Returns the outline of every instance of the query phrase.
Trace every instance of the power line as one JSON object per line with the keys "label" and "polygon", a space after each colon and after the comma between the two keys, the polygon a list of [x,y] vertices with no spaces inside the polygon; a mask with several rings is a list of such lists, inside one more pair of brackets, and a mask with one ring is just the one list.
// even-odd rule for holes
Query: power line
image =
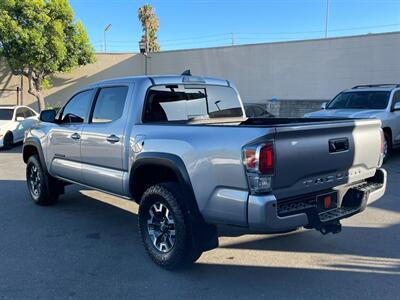
{"label": "power line", "polygon": [[[214,34],[173,39],[163,40],[158,40],[162,48],[181,48],[186,45],[189,47],[204,45],[217,46],[225,46],[229,45],[242,44],[246,41],[262,41],[266,42],[271,41],[290,41],[302,39],[316,38],[315,34],[320,34],[325,32],[325,30],[311,30],[309,31],[297,31],[275,32],[274,31],[268,32],[250,32],[226,33]],[[108,43],[110,48],[115,49],[136,49],[137,41],[133,40],[110,40]],[[330,29],[329,32],[353,31],[360,30],[382,28],[400,26],[400,23],[395,23],[391,24],[387,24],[356,27]],[[97,41],[92,44],[96,49],[101,48],[103,44],[102,41]],[[218,37],[220,38],[210,39],[210,37]],[[272,37],[275,35],[279,35],[279,37]],[[294,35],[302,35],[300,36],[292,36]]]}
{"label": "power line", "polygon": [[[173,39],[167,39],[165,40],[161,39],[157,40],[162,44],[173,44],[177,41],[189,41],[196,40],[197,44],[199,42],[205,43],[211,41],[216,41],[216,39],[199,41],[198,40],[206,39],[212,37],[225,37],[224,40],[227,39],[233,40],[242,38],[239,36],[258,35],[288,35],[305,34],[324,33],[326,30],[311,30],[307,31],[297,31],[267,32],[242,32],[213,34],[209,35],[197,36]],[[331,32],[350,31],[355,30],[372,29],[390,27],[400,26],[400,23],[392,23],[394,24],[375,25],[371,26],[353,27],[332,29],[328,30]],[[130,44],[134,45],[139,41],[117,40],[110,40],[109,43]]]}
{"label": "power line", "polygon": [[[241,35],[267,35],[272,34],[270,35],[285,34],[299,34],[318,33],[322,33],[326,31],[324,30],[314,30],[310,31],[303,31],[283,32],[242,32],[236,33],[234,34]],[[355,27],[332,29],[328,30],[331,32],[336,32],[354,30],[371,29],[389,27],[400,26],[400,23],[397,23],[393,24],[377,25],[373,26]]]}
{"label": "power line", "polygon": [[230,35],[232,33],[221,33],[219,34],[204,35],[202,36],[189,37],[174,39],[164,40],[160,40],[160,42],[178,41],[183,40],[201,39],[212,37],[214,37]]}

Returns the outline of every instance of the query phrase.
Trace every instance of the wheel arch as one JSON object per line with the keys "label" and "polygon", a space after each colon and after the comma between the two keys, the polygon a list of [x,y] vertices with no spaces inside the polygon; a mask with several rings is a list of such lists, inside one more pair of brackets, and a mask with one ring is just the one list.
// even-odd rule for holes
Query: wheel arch
{"label": "wheel arch", "polygon": [[383,127],[382,129],[384,133],[385,133],[389,136],[390,140],[389,139],[390,145],[390,147],[393,143],[393,138],[392,131],[390,127]]}
{"label": "wheel arch", "polygon": [[32,138],[28,138],[28,139],[24,141],[22,152],[23,156],[23,160],[26,164],[27,163],[30,156],[34,155],[38,155],[44,171],[47,172],[47,169],[43,152],[40,142],[37,140]]}
{"label": "wheel arch", "polygon": [[13,137],[14,137],[14,134],[12,130],[8,130],[5,134],[4,136],[5,136],[9,134]]}
{"label": "wheel arch", "polygon": [[5,134],[4,135],[4,140],[7,136],[11,136],[11,141],[13,145],[15,141],[14,138],[14,134],[12,130],[7,130]]}
{"label": "wheel arch", "polygon": [[182,188],[186,199],[184,204],[190,216],[195,218],[199,221],[204,221],[200,213],[190,179],[190,178],[184,163],[181,158],[173,154],[153,152],[146,152],[138,155],[130,171],[129,184],[129,192],[138,204],[142,195],[146,189],[152,185],[163,182],[177,182]]}

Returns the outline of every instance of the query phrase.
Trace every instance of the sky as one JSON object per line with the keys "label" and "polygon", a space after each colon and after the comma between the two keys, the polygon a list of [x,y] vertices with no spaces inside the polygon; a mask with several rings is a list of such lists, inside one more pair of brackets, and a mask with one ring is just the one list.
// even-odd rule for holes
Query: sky
{"label": "sky", "polygon": [[[82,21],[97,52],[104,52],[104,28],[109,24],[113,25],[106,34],[107,46],[107,52],[139,52],[138,45],[142,32],[141,26],[137,16],[137,9],[145,3],[153,5],[160,22],[160,28],[158,34],[158,39],[162,51],[171,50],[222,46],[283,41],[319,38],[323,38],[325,34],[326,0],[150,0],[146,1],[128,0],[69,0],[75,12],[75,18]],[[328,37],[343,36],[385,32],[400,31],[400,0],[329,0],[329,10]]]}

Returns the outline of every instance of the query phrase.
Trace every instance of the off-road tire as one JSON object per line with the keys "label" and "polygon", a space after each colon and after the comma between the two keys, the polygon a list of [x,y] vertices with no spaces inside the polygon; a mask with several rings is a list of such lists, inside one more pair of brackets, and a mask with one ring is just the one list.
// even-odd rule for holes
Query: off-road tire
{"label": "off-road tire", "polygon": [[51,205],[57,202],[59,195],[63,193],[63,187],[58,180],[52,177],[46,172],[45,172],[41,163],[40,162],[38,155],[32,155],[27,162],[26,172],[26,176],[29,194],[34,203],[40,205]]}
{"label": "off-road tire", "polygon": [[[179,185],[175,183],[163,183],[152,186],[146,190],[141,199],[139,210],[139,228],[143,244],[150,258],[158,265],[166,269],[177,269],[191,264],[199,258],[203,251],[195,246],[194,238],[192,232],[192,224],[186,209],[183,204],[184,199],[179,189]],[[160,203],[167,207],[172,215],[174,223],[175,237],[175,242],[168,252],[163,252],[154,245],[148,229],[148,221],[151,217],[150,210],[153,205],[159,205]]]}

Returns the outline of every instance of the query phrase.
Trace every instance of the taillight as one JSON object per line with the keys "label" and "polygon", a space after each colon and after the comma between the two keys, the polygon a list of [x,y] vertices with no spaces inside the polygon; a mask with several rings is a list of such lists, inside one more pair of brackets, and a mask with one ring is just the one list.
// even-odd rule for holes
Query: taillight
{"label": "taillight", "polygon": [[259,159],[259,172],[263,174],[272,174],[273,172],[273,147],[272,143],[270,143],[262,146],[260,150]]}
{"label": "taillight", "polygon": [[271,191],[272,187],[272,176],[274,172],[274,160],[273,143],[269,142],[264,144],[247,146],[243,149],[243,159],[246,170],[250,191],[253,193],[262,193]]}

